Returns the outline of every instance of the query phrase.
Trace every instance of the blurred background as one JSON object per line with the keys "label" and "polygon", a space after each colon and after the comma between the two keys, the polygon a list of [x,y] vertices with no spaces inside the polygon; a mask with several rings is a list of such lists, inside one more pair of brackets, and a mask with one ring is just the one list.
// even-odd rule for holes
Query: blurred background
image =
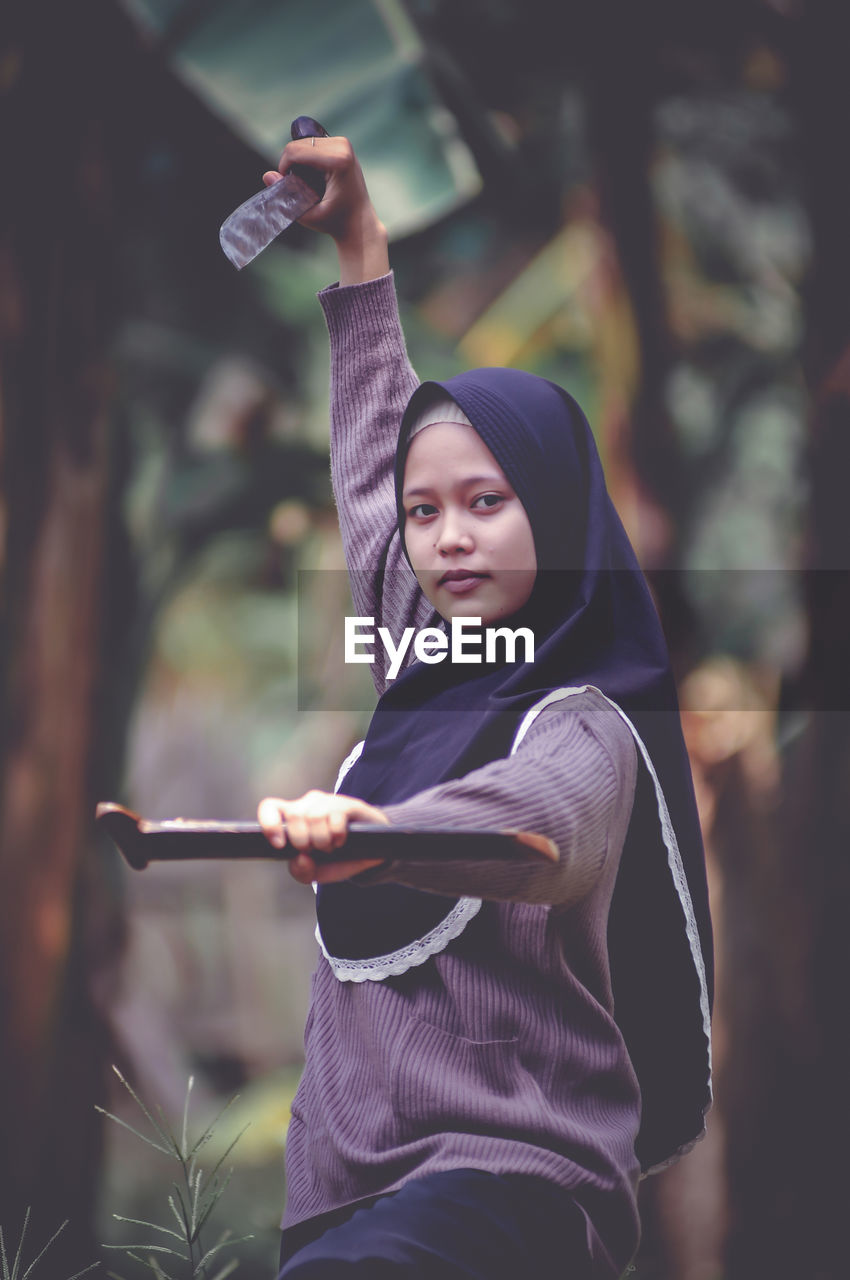
{"label": "blurred background", "polygon": [[[479,364],[514,364],[556,379],[578,396],[594,426],[612,494],[650,577],[675,660],[707,847],[718,955],[715,1103],[706,1140],[675,1168],[644,1183],[638,1280],[824,1280],[847,1276],[847,916],[850,903],[850,490],[850,181],[846,157],[850,94],[841,0],[7,0],[0,21],[0,448],[0,1218],[8,1248],[32,1205],[31,1257],[65,1218],[71,1221],[36,1273],[61,1280],[99,1256],[99,1244],[140,1237],[112,1214],[168,1222],[169,1163],[94,1109],[105,1106],[133,1125],[146,1123],[109,1069],[115,1063],[146,1103],[179,1125],[189,1075],[196,1132],[237,1092],[209,1147],[213,1162],[245,1124],[218,1225],[253,1237],[230,1250],[245,1278],[273,1276],[283,1195],[283,1146],[314,956],[312,896],[271,862],[126,869],[92,827],[96,800],[120,799],[150,817],[252,818],[259,797],[332,784],[338,765],[369,719],[370,688],[327,670],[321,702],[298,691],[298,612],[321,630],[322,602],[297,591],[299,569],[342,568],[327,466],[327,341],[315,291],[336,278],[333,244],[295,226],[241,274],[220,253],[217,227],[277,160],[293,117],[306,112],[354,141],[390,244],[412,361],[423,379]],[[123,1276],[150,1274],[111,1256]]]}

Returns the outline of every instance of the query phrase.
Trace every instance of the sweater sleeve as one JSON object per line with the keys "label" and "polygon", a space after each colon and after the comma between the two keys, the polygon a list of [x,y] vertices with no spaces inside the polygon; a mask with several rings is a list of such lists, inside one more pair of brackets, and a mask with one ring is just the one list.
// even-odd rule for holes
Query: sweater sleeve
{"label": "sweater sleeve", "polygon": [[629,727],[597,691],[590,690],[555,703],[539,714],[514,755],[490,763],[462,777],[431,788],[401,803],[384,807],[390,822],[402,826],[474,828],[484,827],[534,831],[555,841],[559,855],[557,863],[507,863],[479,861],[418,863],[394,862],[368,872],[360,881],[371,883],[388,881],[447,895],[572,906],[590,892],[613,860],[619,860],[632,809],[637,771],[637,754]]}
{"label": "sweater sleeve", "polygon": [[[331,475],[355,609],[359,616],[375,618],[375,626],[387,626],[397,643],[406,625],[418,628],[434,624],[436,615],[421,591],[403,552],[398,532],[393,468],[401,416],[419,382],[408,358],[396,300],[393,273],[362,284],[325,289],[319,296],[329,330],[331,357],[330,408]],[[371,670],[379,695],[386,689],[386,654],[378,644]]]}

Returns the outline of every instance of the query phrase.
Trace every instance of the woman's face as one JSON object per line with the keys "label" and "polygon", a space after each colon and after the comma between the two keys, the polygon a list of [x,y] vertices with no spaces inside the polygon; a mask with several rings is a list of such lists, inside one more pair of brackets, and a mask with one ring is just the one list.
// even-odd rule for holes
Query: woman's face
{"label": "woman's face", "polygon": [[405,513],[404,540],[416,577],[425,595],[443,618],[479,616],[485,626],[514,615],[529,599],[536,579],[537,563],[532,529],[526,511],[490,450],[472,427],[456,423],[435,423],[416,434],[410,444],[405,464],[402,500]]}

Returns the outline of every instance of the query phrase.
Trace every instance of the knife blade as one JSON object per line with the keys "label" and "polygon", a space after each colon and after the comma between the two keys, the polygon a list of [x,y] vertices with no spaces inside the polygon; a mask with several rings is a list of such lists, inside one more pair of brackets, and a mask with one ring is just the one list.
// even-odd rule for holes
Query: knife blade
{"label": "knife blade", "polygon": [[[257,822],[226,822],[178,819],[153,822],[114,802],[101,802],[96,809],[97,825],[106,830],[131,867],[141,871],[152,861],[176,861],[203,859],[256,858],[288,860],[299,852],[290,844],[281,849],[271,845]],[[471,860],[525,862],[558,860],[558,849],[550,839],[537,833],[511,830],[414,829],[352,822],[345,845],[328,852],[312,851],[311,856],[319,863],[376,857],[383,859],[422,862]]]}
{"label": "knife blade", "polygon": [[[319,171],[304,165],[296,165],[278,181],[245,201],[222,224],[219,235],[221,246],[225,254],[237,269],[243,268],[295,221],[321,200],[325,190],[325,178]],[[292,139],[328,136],[327,131],[311,117],[299,116],[291,124]]]}

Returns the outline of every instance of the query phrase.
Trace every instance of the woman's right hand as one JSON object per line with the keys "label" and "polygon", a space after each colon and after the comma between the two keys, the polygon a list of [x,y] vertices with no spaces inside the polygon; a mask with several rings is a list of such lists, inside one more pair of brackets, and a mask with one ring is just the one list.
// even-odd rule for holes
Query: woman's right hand
{"label": "woman's right hand", "polygon": [[267,796],[258,806],[258,819],[266,837],[275,848],[282,848],[289,844],[298,852],[289,862],[290,873],[301,883],[331,883],[348,878],[380,865],[381,860],[368,859],[340,861],[323,865],[315,862],[312,853],[335,850],[346,842],[350,821],[387,825],[389,821],[383,810],[360,799],[342,794],[312,790],[293,800]]}
{"label": "woman's right hand", "polygon": [[262,180],[268,186],[279,180],[295,163],[320,170],[327,178],[324,198],[299,219],[300,224],[325,233],[334,239],[340,257],[340,285],[360,283],[388,273],[389,267],[386,230],[379,219],[369,196],[363,174],[351,143],[345,137],[320,137],[294,140],[283,151],[278,170],[265,172]]}

